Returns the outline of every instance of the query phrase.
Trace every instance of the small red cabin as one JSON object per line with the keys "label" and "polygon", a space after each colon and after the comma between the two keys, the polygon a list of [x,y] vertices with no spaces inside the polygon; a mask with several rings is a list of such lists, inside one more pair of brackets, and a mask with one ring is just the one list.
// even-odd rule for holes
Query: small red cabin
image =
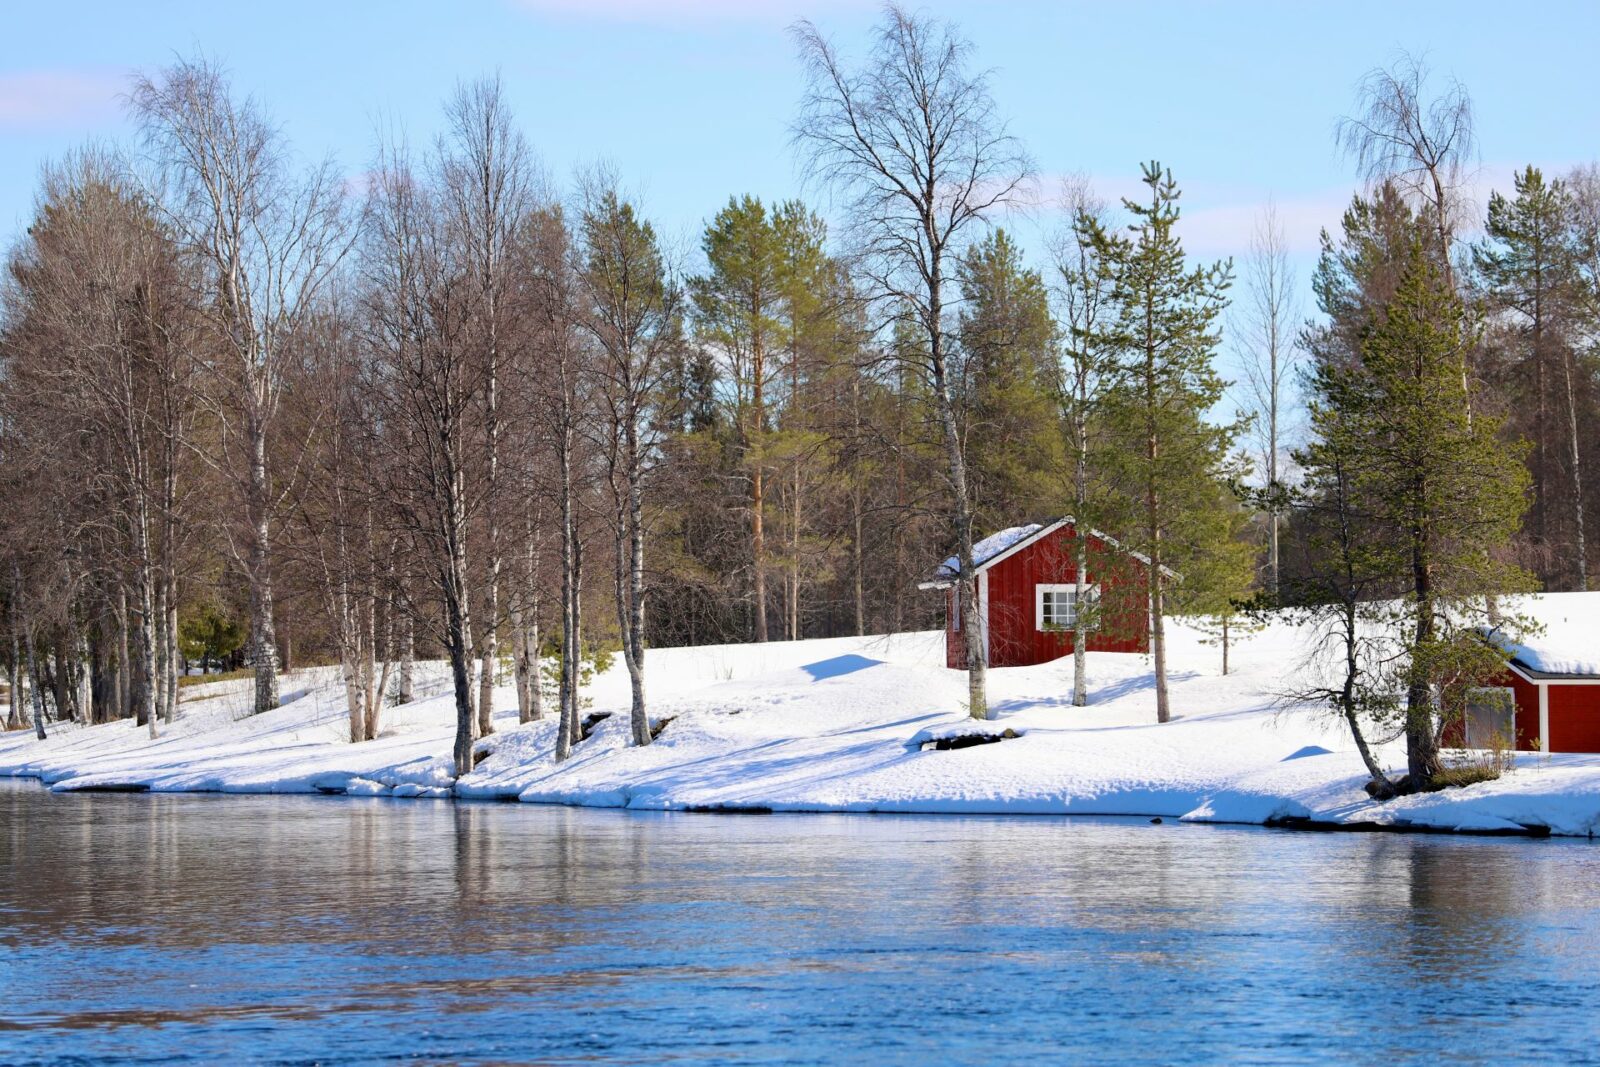
{"label": "small red cabin", "polygon": [[[1071,653],[1080,612],[1075,602],[1078,530],[1070,516],[1046,525],[1033,524],[1005,529],[973,545],[977,580],[977,615],[991,667],[1041,664]],[[1144,653],[1150,649],[1146,557],[1126,550],[1106,534],[1087,530],[1086,599],[1094,604],[1088,648],[1093,651]],[[966,663],[957,598],[958,559],[947,559],[921,588],[943,590],[946,600],[946,646],[948,667],[962,670]]]}
{"label": "small red cabin", "polygon": [[1600,665],[1585,657],[1571,658],[1551,648],[1514,644],[1506,671],[1483,696],[1469,701],[1463,730],[1451,730],[1446,742],[1487,748],[1494,733],[1513,739],[1517,750],[1553,753],[1600,753]]}

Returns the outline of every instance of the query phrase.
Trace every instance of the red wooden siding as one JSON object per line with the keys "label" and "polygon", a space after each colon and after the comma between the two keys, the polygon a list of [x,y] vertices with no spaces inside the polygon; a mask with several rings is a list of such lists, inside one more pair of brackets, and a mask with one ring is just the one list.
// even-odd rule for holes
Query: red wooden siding
{"label": "red wooden siding", "polygon": [[[1076,580],[1074,529],[1068,526],[1030,544],[987,569],[989,626],[989,665],[999,667],[1043,663],[1071,653],[1074,637],[1072,631],[1044,631],[1037,629],[1037,584],[1069,584]],[[1089,637],[1088,648],[1093,651],[1130,652],[1141,653],[1149,650],[1144,565],[1092,536],[1089,542],[1088,581],[1101,587],[1102,625]],[[960,637],[953,629],[953,591],[947,591],[947,665],[959,669],[966,665]]]}
{"label": "red wooden siding", "polygon": [[[1542,684],[1548,692],[1548,709],[1549,737],[1543,739],[1551,752],[1600,753],[1600,684],[1574,684],[1551,680]],[[1523,751],[1538,751],[1540,738],[1540,684],[1529,681],[1509,670],[1491,684],[1513,688],[1516,706],[1516,749]],[[1459,744],[1459,729],[1445,739],[1447,744]]]}
{"label": "red wooden siding", "polygon": [[1538,686],[1529,682],[1509,670],[1504,677],[1496,680],[1496,684],[1507,686],[1514,690],[1516,749],[1524,751],[1536,751],[1538,746],[1540,723]]}
{"label": "red wooden siding", "polygon": [[1549,750],[1555,752],[1600,753],[1600,685],[1563,684],[1553,681],[1548,683]]}

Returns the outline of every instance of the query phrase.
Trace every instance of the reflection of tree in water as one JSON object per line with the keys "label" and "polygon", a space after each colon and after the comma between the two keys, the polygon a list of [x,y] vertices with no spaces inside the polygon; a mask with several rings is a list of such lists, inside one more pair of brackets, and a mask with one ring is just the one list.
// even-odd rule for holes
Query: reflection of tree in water
{"label": "reflection of tree in water", "polygon": [[1409,892],[1409,911],[1396,916],[1399,927],[1393,958],[1420,979],[1443,988],[1508,977],[1507,971],[1526,946],[1528,906],[1542,904],[1549,865],[1524,860],[1526,849],[1541,847],[1522,842],[1412,838],[1405,841],[1407,856],[1402,875]]}
{"label": "reflection of tree in water", "polygon": [[[18,1017],[74,1014],[72,1026],[171,1041],[164,1027],[256,1018],[300,1037],[307,1060],[336,1032],[361,1056],[414,1055],[447,1060],[512,1039],[571,1055],[670,1040],[685,1054],[713,1034],[724,1049],[761,1051],[826,1019],[832,1050],[872,1061],[876,1038],[1019,1042],[1045,1061],[1165,1048],[1195,1059],[1273,1060],[1286,1051],[1360,1047],[1374,1059],[1406,1059],[1425,1047],[1491,1053],[1499,1027],[1539,1034],[1557,1060],[1585,1039],[1600,923],[1599,853],[1578,844],[1302,833],[1116,820],[1006,817],[714,816],[422,801],[258,797],[54,796],[35,789],[0,789],[0,980]],[[926,1029],[937,1018],[959,1019],[955,1028]]]}

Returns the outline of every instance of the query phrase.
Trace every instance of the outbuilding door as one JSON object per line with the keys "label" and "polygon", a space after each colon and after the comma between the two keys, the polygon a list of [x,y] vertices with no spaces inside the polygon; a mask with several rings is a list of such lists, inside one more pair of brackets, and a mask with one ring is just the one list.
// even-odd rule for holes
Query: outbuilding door
{"label": "outbuilding door", "polygon": [[1484,687],[1473,690],[1468,696],[1465,719],[1465,747],[1485,749],[1498,746],[1509,748],[1515,747],[1515,692],[1509,687]]}

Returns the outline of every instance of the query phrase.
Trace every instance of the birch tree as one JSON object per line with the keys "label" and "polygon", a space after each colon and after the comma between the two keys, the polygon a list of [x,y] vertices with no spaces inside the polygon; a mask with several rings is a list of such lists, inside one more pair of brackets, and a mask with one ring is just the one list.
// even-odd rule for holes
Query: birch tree
{"label": "birch tree", "polygon": [[[531,351],[529,385],[532,396],[530,408],[539,424],[538,467],[532,480],[533,492],[553,501],[559,520],[560,659],[557,692],[559,722],[555,742],[555,759],[564,761],[579,738],[581,697],[582,613],[585,489],[593,475],[591,440],[595,378],[579,321],[584,309],[580,282],[581,268],[564,212],[554,205],[532,213],[519,244],[519,273],[526,282]],[[538,662],[534,657],[530,698],[539,691]]]}
{"label": "birch tree", "polygon": [[426,185],[418,181],[403,150],[388,148],[374,172],[364,216],[364,280],[385,419],[391,423],[396,459],[390,493],[402,529],[417,545],[424,572],[417,577],[437,591],[442,618],[437,630],[449,658],[456,716],[453,762],[457,777],[471,772],[479,724],[474,705],[473,639],[468,535],[478,496],[470,468],[470,423],[475,389],[481,382],[471,358],[469,332],[475,299],[470,273],[452,259],[439,205]]}
{"label": "birch tree", "polygon": [[[59,532],[36,531],[76,557],[66,578],[86,589],[97,566],[125,581],[131,604],[131,631],[138,678],[136,715],[155,734],[157,720],[171,722],[175,712],[178,655],[172,626],[176,610],[177,470],[192,443],[194,319],[173,235],[156,219],[153,206],[125,182],[114,159],[90,150],[46,171],[38,219],[10,265],[7,387],[14,408],[9,427],[42,473],[55,469],[54,486],[78,486],[48,516]],[[76,661],[76,612],[66,603],[58,613],[65,631],[56,649],[64,671]],[[57,674],[62,698],[70,697],[68,680]]]}
{"label": "birch tree", "polygon": [[236,552],[248,578],[256,712],[279,706],[272,575],[274,513],[282,498],[267,447],[294,347],[305,329],[320,293],[349,247],[350,235],[344,211],[342,178],[329,160],[300,174],[292,167],[286,142],[252,99],[237,100],[218,65],[203,59],[185,61],[136,80],[129,99],[169,222],[204,268],[204,291],[195,303],[208,314],[214,341],[224,356],[217,364],[229,390],[229,413],[237,423],[223,439],[231,454],[224,459],[241,461],[245,517],[244,548]]}
{"label": "birch tree", "polygon": [[1073,706],[1087,705],[1087,644],[1095,616],[1087,582],[1089,534],[1102,501],[1104,475],[1099,454],[1105,439],[1103,421],[1108,393],[1117,380],[1118,361],[1115,347],[1108,342],[1107,328],[1113,315],[1113,281],[1109,265],[1102,259],[1108,216],[1107,208],[1083,183],[1074,183],[1065,189],[1064,204],[1070,219],[1068,231],[1055,241],[1056,292],[1060,351],[1059,375],[1054,386],[1070,462],[1072,511],[1077,535],[1074,542],[1075,594],[1079,623],[1073,630]]}
{"label": "birch tree", "polygon": [[808,78],[795,133],[813,178],[835,189],[844,199],[864,272],[886,308],[914,323],[920,344],[907,349],[917,372],[925,378],[941,435],[954,544],[959,565],[958,598],[968,675],[968,714],[987,719],[986,656],[977,619],[972,502],[950,371],[949,316],[953,260],[990,217],[1022,199],[1032,166],[997,114],[986,73],[971,73],[972,46],[951,27],[890,4],[875,31],[873,48],[860,68],[850,69],[829,40],[809,21],[798,22],[794,34]]}
{"label": "birch tree", "polygon": [[1244,265],[1245,298],[1241,305],[1236,343],[1255,434],[1266,508],[1267,530],[1266,589],[1276,599],[1280,580],[1280,539],[1284,494],[1283,461],[1287,453],[1283,434],[1286,415],[1286,388],[1292,381],[1298,365],[1297,333],[1300,317],[1286,237],[1275,206],[1270,201],[1255,223]]}
{"label": "birch tree", "polygon": [[1463,226],[1470,223],[1468,193],[1477,147],[1473,103],[1464,85],[1450,78],[1437,95],[1430,96],[1432,73],[1423,59],[1403,52],[1388,66],[1371,69],[1358,83],[1356,113],[1339,120],[1336,133],[1339,144],[1373,187],[1391,182],[1415,206],[1425,208],[1447,287],[1457,288],[1453,257],[1457,236]]}
{"label": "birch tree", "polygon": [[580,321],[597,349],[596,373],[611,506],[610,520],[613,534],[613,590],[624,662],[630,678],[632,741],[639,746],[652,742],[644,689],[646,598],[645,548],[646,534],[645,489],[659,457],[655,406],[663,378],[682,343],[683,293],[671,276],[653,230],[607,178],[591,177],[583,192],[581,274],[585,311]]}
{"label": "birch tree", "polygon": [[508,327],[511,249],[534,198],[535,172],[530,150],[516,129],[498,77],[460,86],[445,110],[450,133],[440,147],[440,191],[449,209],[453,238],[461,243],[460,255],[474,285],[473,344],[482,367],[481,412],[483,443],[483,578],[478,594],[481,600],[478,654],[482,662],[477,706],[479,735],[492,734],[494,678],[498,660],[498,633],[501,621],[502,513],[501,485],[502,381],[511,353],[506,343],[516,335]]}

